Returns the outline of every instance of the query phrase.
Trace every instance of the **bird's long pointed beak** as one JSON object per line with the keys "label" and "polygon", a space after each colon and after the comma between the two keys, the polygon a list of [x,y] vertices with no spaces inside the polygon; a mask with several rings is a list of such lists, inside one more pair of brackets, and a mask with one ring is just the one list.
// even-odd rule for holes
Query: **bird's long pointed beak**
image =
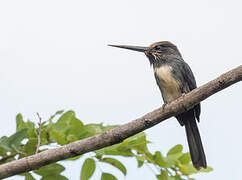
{"label": "bird's long pointed beak", "polygon": [[148,50],[148,47],[136,46],[122,45],[108,45],[108,46],[120,48],[127,49],[140,52],[144,52]]}

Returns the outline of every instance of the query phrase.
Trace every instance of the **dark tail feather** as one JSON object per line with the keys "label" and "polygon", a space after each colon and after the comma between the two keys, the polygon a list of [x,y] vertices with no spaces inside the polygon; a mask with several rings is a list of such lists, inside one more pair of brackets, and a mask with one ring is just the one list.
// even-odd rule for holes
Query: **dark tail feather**
{"label": "dark tail feather", "polygon": [[199,170],[201,167],[206,168],[207,166],[206,159],[202,144],[200,135],[195,118],[193,120],[193,118],[191,119],[187,119],[189,120],[185,121],[185,126],[188,143],[190,151],[191,159],[193,164],[195,168]]}

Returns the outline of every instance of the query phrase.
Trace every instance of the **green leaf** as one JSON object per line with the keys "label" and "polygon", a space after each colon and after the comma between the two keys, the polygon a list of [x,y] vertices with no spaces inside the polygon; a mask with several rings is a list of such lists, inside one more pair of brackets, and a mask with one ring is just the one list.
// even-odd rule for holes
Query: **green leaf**
{"label": "green leaf", "polygon": [[90,137],[95,135],[100,134],[104,132],[102,125],[103,124],[86,124],[88,125],[84,125],[81,131],[82,133],[80,134],[80,138],[85,138]]}
{"label": "green leaf", "polygon": [[171,167],[173,165],[177,165],[175,164],[179,163],[179,158],[183,155],[182,150],[183,149],[182,145],[179,144],[175,146],[168,151],[167,156],[168,157],[164,158],[167,163],[168,163],[167,167]]}
{"label": "green leaf", "polygon": [[77,136],[77,137],[80,136],[83,130],[83,124],[80,120],[75,117],[74,117],[70,120],[69,125],[69,131],[68,129],[67,133],[70,134]]}
{"label": "green leaf", "polygon": [[180,172],[184,175],[189,175],[197,173],[198,171],[194,168],[192,164],[185,165],[181,165],[180,163],[179,168]]}
{"label": "green leaf", "polygon": [[80,180],[88,180],[93,174],[95,170],[96,166],[95,161],[93,159],[89,158],[87,158],[84,162],[82,166],[81,175]]}
{"label": "green leaf", "polygon": [[[7,153],[6,149],[3,148],[0,142],[0,156],[3,157],[7,155]],[[0,140],[1,142],[1,137]]]}
{"label": "green leaf", "polygon": [[37,170],[34,170],[35,173],[40,175],[43,176],[57,175],[61,173],[61,172],[65,170],[64,166],[61,165],[56,163],[55,163],[45,166],[42,167]]}
{"label": "green leaf", "polygon": [[170,180],[167,178],[169,178],[167,170],[163,170],[162,169],[161,174],[156,176],[158,180]]}
{"label": "green leaf", "polygon": [[[173,180],[185,180],[187,179],[183,179],[180,175],[175,175],[177,176],[172,176]],[[188,180],[192,180],[190,177]],[[193,180],[195,180],[194,178]]]}
{"label": "green leaf", "polygon": [[96,158],[101,159],[102,157],[105,153],[104,149],[106,148],[103,148],[95,151],[94,151],[96,154]]}
{"label": "green leaf", "polygon": [[64,134],[69,127],[69,123],[71,119],[75,116],[75,113],[73,111],[69,111],[65,113],[57,120],[57,122],[53,124],[52,129],[53,129],[59,132]]}
{"label": "green leaf", "polygon": [[24,122],[23,118],[21,114],[18,114],[16,117],[16,131],[19,131],[23,129],[28,128],[28,136],[26,137],[32,138],[30,137],[34,138],[32,137],[37,137],[37,135],[35,129],[35,125],[34,123],[30,121]]}
{"label": "green leaf", "polygon": [[26,138],[28,131],[28,129],[26,128],[24,129],[23,129],[19,131],[18,131],[7,139],[8,148],[9,147],[10,147],[14,150],[19,151],[21,151],[21,141],[25,138]]}
{"label": "green leaf", "polygon": [[213,170],[211,167],[207,167],[206,169],[203,168],[198,171],[199,170],[196,170],[192,164],[184,165],[180,164],[178,165],[179,167],[180,172],[184,175],[188,175],[195,174],[199,172],[209,172]]}
{"label": "green leaf", "polygon": [[12,149],[9,144],[8,141],[8,137],[4,136],[0,138],[0,147],[7,151],[11,151]]}
{"label": "green leaf", "polygon": [[75,135],[71,134],[69,134],[66,136],[66,140],[69,142],[67,143],[77,141],[78,139]]}
{"label": "green leaf", "polygon": [[154,156],[154,160],[156,164],[162,167],[163,167],[167,168],[167,163],[162,155],[160,151],[156,151]]}
{"label": "green leaf", "polygon": [[109,146],[105,148],[104,147],[102,152],[102,150],[94,151],[96,152],[97,156],[106,155],[118,155],[126,157],[129,157],[134,156],[134,155],[130,149],[119,150],[119,148],[118,148],[120,144],[116,144],[116,145]]}
{"label": "green leaf", "polygon": [[25,180],[35,180],[35,179],[30,173],[26,173],[25,178]]}
{"label": "green leaf", "polygon": [[130,157],[134,156],[134,155],[131,150],[121,151],[119,151],[115,149],[111,149],[107,148],[107,150],[105,147],[104,153],[105,151],[105,155],[117,155],[126,157]]}
{"label": "green leaf", "polygon": [[185,153],[179,158],[179,161],[183,164],[187,164],[191,161],[190,154],[189,152]]}
{"label": "green leaf", "polygon": [[78,159],[83,156],[81,155],[79,155],[74,157],[66,159],[66,161],[70,160],[73,161]]}
{"label": "green leaf", "polygon": [[104,162],[105,162],[112,165],[113,166],[117,168],[125,175],[126,175],[126,171],[127,171],[125,166],[119,161],[117,159],[111,158],[104,158],[99,161]]}
{"label": "green leaf", "polygon": [[209,167],[205,168],[207,169],[202,168],[198,171],[200,172],[208,172],[213,171],[213,168]]}
{"label": "green leaf", "polygon": [[117,127],[119,126],[117,125],[113,125],[109,126],[104,126],[102,127],[103,131],[108,131]]}
{"label": "green leaf", "polygon": [[185,180],[183,179],[176,179],[176,177],[172,176],[168,176],[168,180]]}
{"label": "green leaf", "polygon": [[24,152],[25,152],[27,156],[32,155],[36,152],[37,145],[38,141],[37,138],[30,138],[24,147]]}
{"label": "green leaf", "polygon": [[68,178],[66,178],[66,177],[59,174],[53,174],[51,175],[44,176],[40,179],[43,180],[68,180]]}
{"label": "green leaf", "polygon": [[170,166],[176,165],[181,162],[179,162],[179,158],[184,154],[180,153],[175,153],[177,154],[172,154],[167,156],[167,157],[164,158],[167,163],[167,167],[172,167]]}
{"label": "green leaf", "polygon": [[123,141],[123,142],[119,144],[118,150],[122,152],[129,150],[130,150],[131,153],[133,149],[134,150],[139,154],[143,154],[145,158],[148,162],[152,162],[153,164],[153,156],[149,151],[147,145],[150,142],[146,140],[146,136],[144,132],[140,133],[139,133]]}
{"label": "green leaf", "polygon": [[65,110],[60,110],[56,112],[55,115],[58,115],[63,113],[64,111]]}
{"label": "green leaf", "polygon": [[175,146],[168,151],[167,155],[173,155],[171,154],[181,153],[183,149],[183,146],[180,144],[179,144]]}
{"label": "green leaf", "polygon": [[25,180],[35,180],[35,179],[32,175],[32,174],[28,172],[26,173],[19,174],[22,176],[25,176]]}
{"label": "green leaf", "polygon": [[67,133],[67,131],[68,131],[70,127],[73,123],[72,121],[75,121],[75,124],[74,125],[82,127],[81,126],[83,125],[81,121],[76,118],[75,115],[74,111],[68,111],[62,115],[55,124],[53,124],[52,128],[62,133]]}
{"label": "green leaf", "polygon": [[142,167],[144,163],[145,159],[145,157],[143,156],[136,156],[137,161],[138,163],[138,167]]}
{"label": "green leaf", "polygon": [[46,145],[50,143],[51,143],[49,135],[50,135],[48,130],[47,127],[47,126],[42,125],[41,128],[41,133],[40,138],[41,140],[40,145]]}
{"label": "green leaf", "polygon": [[113,175],[109,173],[102,173],[101,180],[117,180],[117,178]]}
{"label": "green leaf", "polygon": [[24,128],[26,128],[25,123],[21,114],[19,114],[21,113],[17,114],[16,119],[16,131],[18,131]]}
{"label": "green leaf", "polygon": [[164,178],[160,175],[156,175],[156,176],[158,180],[164,180],[161,178]]}
{"label": "green leaf", "polygon": [[33,122],[29,121],[27,121],[26,124],[26,128],[28,128],[28,137],[30,138],[33,137],[31,138],[37,137],[36,129],[35,128],[35,124]]}
{"label": "green leaf", "polygon": [[62,145],[71,142],[75,141],[79,139],[83,133],[84,129],[83,124],[80,120],[75,117],[75,113],[72,111],[68,111],[62,115],[57,121],[56,123],[52,123],[52,125],[47,128],[50,132],[50,134],[52,137],[53,135],[52,140],[56,141],[60,144]]}
{"label": "green leaf", "polygon": [[134,149],[141,153],[144,153],[148,151],[147,148],[147,144],[150,143],[150,142],[146,140],[146,136],[144,132],[140,132],[142,133],[139,133],[125,140],[121,143],[120,144],[119,148],[120,150],[125,149]]}
{"label": "green leaf", "polygon": [[38,139],[36,138],[30,138],[27,143],[26,143],[24,147],[24,151],[28,157],[29,156],[35,154],[38,142]]}
{"label": "green leaf", "polygon": [[64,110],[60,110],[58,111],[53,115],[49,118],[49,123],[48,127],[49,129],[51,125],[52,127],[53,120],[56,116],[61,114],[65,111]]}
{"label": "green leaf", "polygon": [[55,130],[51,130],[50,133],[51,138],[56,142],[61,145],[67,144],[66,135],[65,134],[60,132],[60,131]]}

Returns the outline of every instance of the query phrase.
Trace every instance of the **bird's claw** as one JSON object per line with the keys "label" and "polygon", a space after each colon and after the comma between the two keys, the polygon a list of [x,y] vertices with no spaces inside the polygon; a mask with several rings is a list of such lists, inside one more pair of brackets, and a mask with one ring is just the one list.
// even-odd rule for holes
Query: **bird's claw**
{"label": "bird's claw", "polygon": [[162,106],[162,109],[164,109],[167,104],[168,103],[164,103]]}

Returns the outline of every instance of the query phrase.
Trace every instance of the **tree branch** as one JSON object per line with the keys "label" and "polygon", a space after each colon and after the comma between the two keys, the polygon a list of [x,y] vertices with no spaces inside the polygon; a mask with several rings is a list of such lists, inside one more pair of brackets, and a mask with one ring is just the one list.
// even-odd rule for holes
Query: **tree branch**
{"label": "tree branch", "polygon": [[168,104],[164,107],[159,108],[147,114],[142,117],[123,125],[99,135],[88,138],[71,143],[58,148],[47,150],[43,152],[1,165],[0,168],[0,179],[4,178],[18,174],[36,169],[42,166],[72,157],[109,146],[114,144],[119,143],[125,139],[136,134],[161,122],[171,117],[188,110],[201,101],[233,84],[242,80],[242,64],[240,66],[228,72],[198,88],[172,102]]}

